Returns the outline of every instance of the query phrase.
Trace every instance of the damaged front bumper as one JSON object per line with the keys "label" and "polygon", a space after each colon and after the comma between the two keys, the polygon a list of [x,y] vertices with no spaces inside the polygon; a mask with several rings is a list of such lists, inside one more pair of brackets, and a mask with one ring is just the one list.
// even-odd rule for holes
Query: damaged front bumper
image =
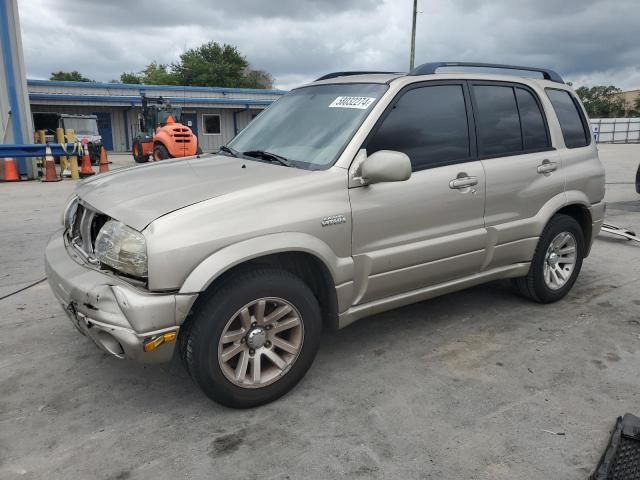
{"label": "damaged front bumper", "polygon": [[167,294],[151,293],[135,287],[112,274],[99,271],[86,264],[80,255],[67,243],[63,233],[59,232],[51,238],[45,252],[45,269],[50,286],[74,325],[79,331],[89,337],[104,351],[119,358],[127,358],[144,363],[159,363],[171,360],[175,347],[176,341],[163,342],[151,351],[145,351],[144,344],[168,333],[177,332],[187,315],[197,295]]}

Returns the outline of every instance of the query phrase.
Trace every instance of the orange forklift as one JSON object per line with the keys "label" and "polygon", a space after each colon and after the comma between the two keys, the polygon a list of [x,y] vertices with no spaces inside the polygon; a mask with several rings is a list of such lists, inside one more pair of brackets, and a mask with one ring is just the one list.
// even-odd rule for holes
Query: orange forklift
{"label": "orange forklift", "polygon": [[173,107],[164,101],[163,97],[148,97],[141,91],[142,103],[142,113],[139,118],[140,132],[133,140],[132,154],[136,163],[147,163],[150,158],[155,161],[171,158],[177,158],[191,156],[202,153],[198,145],[198,140],[189,127],[181,123],[182,109],[178,107]]}

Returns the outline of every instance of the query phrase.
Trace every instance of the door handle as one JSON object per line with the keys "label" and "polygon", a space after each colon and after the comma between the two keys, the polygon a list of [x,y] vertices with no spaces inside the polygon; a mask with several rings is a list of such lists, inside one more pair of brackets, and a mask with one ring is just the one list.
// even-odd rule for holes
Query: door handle
{"label": "door handle", "polygon": [[537,171],[538,173],[547,175],[554,171],[556,171],[558,167],[556,162],[551,162],[548,160],[544,160],[541,164],[537,166]]}
{"label": "door handle", "polygon": [[462,189],[477,185],[478,181],[477,177],[459,177],[454,179],[449,182],[449,187],[452,189]]}

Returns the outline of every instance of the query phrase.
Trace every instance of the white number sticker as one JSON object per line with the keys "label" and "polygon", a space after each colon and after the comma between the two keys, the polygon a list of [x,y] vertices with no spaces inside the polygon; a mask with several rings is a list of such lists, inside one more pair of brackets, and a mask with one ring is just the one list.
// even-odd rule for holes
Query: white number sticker
{"label": "white number sticker", "polygon": [[344,108],[367,109],[376,99],[371,97],[351,96],[340,96],[335,99],[329,106],[331,108]]}

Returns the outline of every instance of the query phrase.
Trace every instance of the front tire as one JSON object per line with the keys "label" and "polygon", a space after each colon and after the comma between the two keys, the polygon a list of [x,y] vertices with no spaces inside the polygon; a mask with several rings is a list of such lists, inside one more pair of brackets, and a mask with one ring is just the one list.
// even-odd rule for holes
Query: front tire
{"label": "front tire", "polygon": [[133,143],[132,150],[132,154],[136,163],[147,163],[148,161],[148,156],[143,155],[143,147],[141,142],[137,139],[135,139]]}
{"label": "front tire", "polygon": [[540,237],[529,272],[525,277],[514,279],[514,283],[520,294],[539,303],[550,303],[560,300],[570,291],[578,276],[582,266],[585,249],[584,235],[581,227],[575,219],[563,214],[556,214],[549,222]]}
{"label": "front tire", "polygon": [[321,331],[321,314],[318,302],[309,287],[298,277],[286,271],[267,268],[240,271],[230,276],[195,308],[183,344],[183,355],[188,371],[206,395],[218,403],[235,408],[255,407],[272,401],[285,394],[297,384],[309,368],[318,350]]}

